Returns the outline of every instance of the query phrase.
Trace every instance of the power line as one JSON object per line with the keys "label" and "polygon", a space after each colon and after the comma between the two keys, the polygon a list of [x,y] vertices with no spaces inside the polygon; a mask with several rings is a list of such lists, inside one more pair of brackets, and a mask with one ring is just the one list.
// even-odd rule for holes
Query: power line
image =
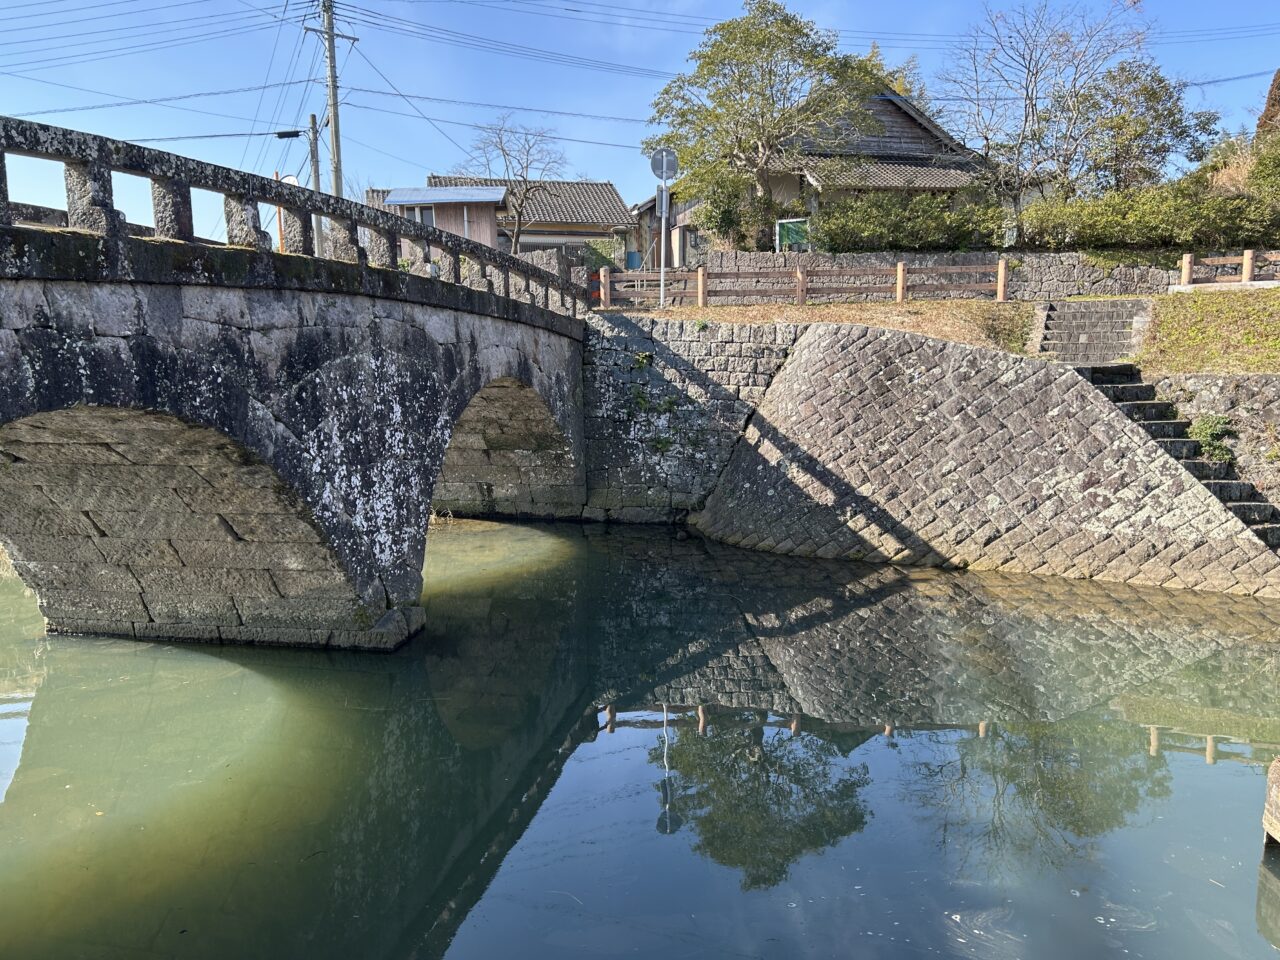
{"label": "power line", "polygon": [[[385,96],[398,96],[404,99],[508,111],[534,113],[577,118],[647,125],[648,121],[641,119],[570,111],[539,107],[516,106],[436,97],[418,94],[410,94],[348,85],[344,88],[349,91]],[[455,0],[439,0],[439,2],[455,2]]]}
{"label": "power line", "polygon": [[363,51],[356,48],[353,43],[352,47],[392,89],[399,96],[423,119],[428,121],[437,131],[466,156],[470,156],[472,152],[464,148],[445,131],[439,127],[437,121],[424,115],[411,100],[399,91],[397,87]]}
{"label": "power line", "polygon": [[292,140],[308,132],[304,130],[288,130],[286,131],[259,131],[181,135],[162,137],[138,138],[121,138],[133,143],[150,143],[230,138],[273,137]]}
{"label": "power line", "polygon": [[206,91],[152,98],[120,99],[106,102],[67,107],[53,108],[17,113],[11,115],[20,118],[28,118],[74,112],[85,112],[127,106],[154,105],[164,106],[178,101],[243,93],[275,88],[311,84],[320,78],[307,77],[302,79],[256,85],[212,91]]}
{"label": "power line", "polygon": [[[428,117],[420,113],[416,115],[353,102],[347,105],[356,108],[391,115],[412,118],[421,119],[433,124],[440,123],[485,131],[493,131],[501,128],[491,124],[482,124],[439,118]],[[550,134],[546,134],[547,139],[590,145],[624,149],[635,151],[639,150],[639,144],[623,144],[568,137]]]}
{"label": "power line", "polygon": [[253,33],[270,28],[270,23],[256,25],[209,33],[201,32],[189,38],[172,39],[151,44],[137,44],[100,51],[93,51],[66,57],[51,57],[16,63],[7,63],[0,65],[0,73],[8,73],[16,69],[22,69],[30,71],[56,68],[111,59],[164,49],[168,49]]}

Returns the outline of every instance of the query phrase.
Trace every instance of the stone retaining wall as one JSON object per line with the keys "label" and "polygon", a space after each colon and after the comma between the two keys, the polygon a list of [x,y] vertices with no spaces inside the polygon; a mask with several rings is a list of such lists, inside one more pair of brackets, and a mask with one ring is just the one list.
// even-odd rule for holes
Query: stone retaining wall
{"label": "stone retaining wall", "polygon": [[609,314],[592,319],[584,348],[589,518],[635,521],[689,521],[715,540],[778,553],[1023,572],[1280,597],[1280,560],[1121,411],[1068,367],[904,333],[842,324],[789,325],[705,324]]}
{"label": "stone retaining wall", "polygon": [[702,531],[725,542],[780,553],[1046,574],[1280,597],[1280,559],[1137,426],[1071,368],[905,333],[848,325],[814,324],[797,341],[694,524]]}
{"label": "stone retaining wall", "polygon": [[591,316],[584,351],[585,434],[587,441],[587,518],[642,522],[670,521],[700,506],[715,483],[745,425],[802,327],[793,324],[745,325],[673,321],[611,313]]}
{"label": "stone retaining wall", "polygon": [[1235,469],[1241,479],[1251,482],[1263,497],[1280,507],[1280,375],[1249,374],[1239,375],[1195,374],[1175,374],[1154,378],[1158,397],[1177,404],[1180,416],[1191,419],[1206,415],[1220,414],[1229,417],[1236,435],[1224,439],[1235,455]]}

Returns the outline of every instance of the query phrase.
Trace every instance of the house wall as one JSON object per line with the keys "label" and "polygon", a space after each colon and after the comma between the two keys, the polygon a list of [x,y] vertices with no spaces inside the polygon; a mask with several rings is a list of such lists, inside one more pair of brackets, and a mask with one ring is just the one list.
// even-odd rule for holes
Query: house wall
{"label": "house wall", "polygon": [[435,217],[435,227],[492,247],[497,247],[498,231],[495,207],[491,204],[433,204]]}

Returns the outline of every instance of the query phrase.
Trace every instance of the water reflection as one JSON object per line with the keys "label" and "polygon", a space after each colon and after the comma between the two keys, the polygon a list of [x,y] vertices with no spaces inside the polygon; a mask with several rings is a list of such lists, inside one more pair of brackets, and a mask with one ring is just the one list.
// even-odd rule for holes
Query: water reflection
{"label": "water reflection", "polygon": [[11,780],[0,804],[0,951],[4,956],[575,957],[637,950],[724,956],[922,955],[1075,957],[1145,950],[1148,956],[1260,955],[1277,886],[1253,871],[1260,853],[1261,763],[1280,751],[1275,612],[1262,603],[1083,583],[872,568],[744,554],[656,531],[459,524],[433,531],[428,563],[429,636],[393,657],[42,639],[32,601],[0,581],[0,781]]}

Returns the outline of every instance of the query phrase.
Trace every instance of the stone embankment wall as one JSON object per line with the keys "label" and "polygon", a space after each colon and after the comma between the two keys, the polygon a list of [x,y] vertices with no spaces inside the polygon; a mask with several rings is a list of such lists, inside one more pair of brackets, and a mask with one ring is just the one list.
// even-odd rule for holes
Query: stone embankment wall
{"label": "stone embankment wall", "polygon": [[744,325],[674,321],[610,313],[591,316],[584,351],[585,432],[587,445],[587,518],[638,522],[659,522],[680,518],[701,505],[715,483],[741,433],[802,328],[794,324]]}
{"label": "stone embankment wall", "polygon": [[[1033,301],[1085,295],[1128,296],[1166,293],[1169,285],[1179,283],[1179,271],[1139,262],[1116,265],[1080,252],[1005,251],[939,252],[912,252],[892,251],[842,254],[770,253],[715,251],[708,253],[706,265],[710,272],[792,269],[802,265],[813,269],[891,267],[901,260],[913,266],[992,265],[1002,255],[1010,260],[1008,295],[1011,299]],[[994,276],[970,277],[966,275],[931,278],[921,274],[910,282],[994,282]],[[824,300],[891,299],[891,294],[847,295],[825,299],[818,293],[815,280],[808,299],[817,302]],[[841,280],[842,285],[892,285],[893,277],[876,276]],[[990,298],[989,291],[960,291],[932,295],[949,299],[959,297]],[[1197,278],[1207,278],[1218,272],[1232,272],[1236,267],[1200,266],[1196,266]],[[717,297],[717,304],[756,302],[759,298]],[[710,289],[733,287],[740,284],[727,280],[710,281]],[[931,295],[918,286],[910,295],[920,300]],[[780,279],[778,287],[795,286]]]}
{"label": "stone embankment wall", "polygon": [[1158,398],[1177,404],[1180,416],[1190,419],[1213,414],[1228,416],[1235,435],[1224,439],[1235,455],[1234,467],[1241,479],[1251,482],[1262,496],[1280,507],[1280,375],[1251,374],[1241,375],[1197,374],[1173,374],[1154,379]]}
{"label": "stone embankment wall", "polygon": [[993,351],[856,325],[734,325],[665,321],[614,315],[592,319],[584,353],[588,451],[588,516],[626,520],[682,519],[688,512],[693,525],[716,540],[779,553],[1088,577],[1139,584],[1280,596],[1280,560],[1124,414],[1070,368]]}

